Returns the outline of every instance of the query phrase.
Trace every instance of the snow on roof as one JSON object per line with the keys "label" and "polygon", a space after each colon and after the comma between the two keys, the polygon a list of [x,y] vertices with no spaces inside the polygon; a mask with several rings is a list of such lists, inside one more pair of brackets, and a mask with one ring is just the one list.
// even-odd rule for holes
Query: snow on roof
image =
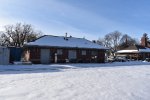
{"label": "snow on roof", "polygon": [[119,53],[134,53],[143,52],[141,53],[148,52],[146,53],[150,52],[150,48],[146,48],[145,46],[145,49],[133,50],[120,50],[116,52]]}
{"label": "snow on roof", "polygon": [[36,40],[37,41],[27,43],[26,45],[30,46],[34,45],[39,46],[43,46],[58,47],[65,47],[80,48],[89,48],[93,49],[91,48],[98,49],[108,49],[106,48],[105,47],[98,44],[92,42],[83,38],[68,37],[66,38],[62,36],[53,36],[47,35],[45,36],[44,36]]}
{"label": "snow on roof", "polygon": [[150,52],[150,48],[146,48],[144,49],[139,49],[139,52]]}
{"label": "snow on roof", "polygon": [[121,50],[117,51],[117,53],[137,53],[139,51],[137,50]]}

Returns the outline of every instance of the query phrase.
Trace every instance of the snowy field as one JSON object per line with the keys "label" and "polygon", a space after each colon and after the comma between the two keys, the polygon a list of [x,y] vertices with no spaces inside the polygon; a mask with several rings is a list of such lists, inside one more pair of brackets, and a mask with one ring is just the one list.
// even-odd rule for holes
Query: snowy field
{"label": "snowy field", "polygon": [[0,65],[0,100],[150,100],[150,63],[146,62],[121,62],[119,63],[96,64],[70,64],[62,65],[58,64],[46,65],[10,65],[6,66]]}

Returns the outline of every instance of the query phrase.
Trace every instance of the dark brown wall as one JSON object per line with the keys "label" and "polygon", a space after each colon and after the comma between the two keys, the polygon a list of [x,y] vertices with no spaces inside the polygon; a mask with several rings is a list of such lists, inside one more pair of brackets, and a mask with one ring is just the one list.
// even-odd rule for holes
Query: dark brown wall
{"label": "dark brown wall", "polygon": [[[62,55],[57,55],[58,62],[61,63],[65,63],[66,61],[67,58],[68,60],[68,51],[69,50],[60,48],[58,49],[62,49]],[[55,55],[56,52],[57,54],[57,48],[50,48],[51,58],[51,62],[54,63]]]}
{"label": "dark brown wall", "polygon": [[30,60],[35,63],[40,63],[40,51],[41,53],[40,48],[34,47],[31,48],[28,48],[30,52]]}
{"label": "dark brown wall", "polygon": [[99,61],[98,62],[104,63],[105,61],[105,51],[103,50],[99,51],[98,54],[99,56],[98,57]]}
{"label": "dark brown wall", "polygon": [[[45,49],[49,49],[50,51],[51,57],[51,61],[49,62],[54,63],[55,55],[56,52],[57,54],[57,49],[62,49],[63,51],[62,55],[57,55],[58,63],[65,63],[66,61],[67,58],[68,60],[68,51],[71,50],[76,50],[77,52],[77,59],[73,61],[75,62],[82,63],[88,63],[93,62],[104,63],[105,57],[105,52],[104,50],[84,49],[80,49],[76,48],[78,49],[70,48],[50,48],[46,47],[48,48],[45,47]],[[30,60],[34,63],[40,63],[40,53],[41,51],[39,50],[44,49],[44,47],[40,48],[42,47],[28,47],[28,48],[30,51]],[[97,52],[96,59],[95,57],[94,59],[95,55],[92,55],[92,51],[96,51]],[[86,50],[86,55],[82,55],[82,50]]]}

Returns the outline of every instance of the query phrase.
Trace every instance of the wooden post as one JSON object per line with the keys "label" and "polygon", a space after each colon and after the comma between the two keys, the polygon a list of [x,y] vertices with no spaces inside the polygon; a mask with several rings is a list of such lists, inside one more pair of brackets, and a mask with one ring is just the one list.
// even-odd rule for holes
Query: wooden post
{"label": "wooden post", "polygon": [[55,63],[57,63],[57,53],[55,53]]}

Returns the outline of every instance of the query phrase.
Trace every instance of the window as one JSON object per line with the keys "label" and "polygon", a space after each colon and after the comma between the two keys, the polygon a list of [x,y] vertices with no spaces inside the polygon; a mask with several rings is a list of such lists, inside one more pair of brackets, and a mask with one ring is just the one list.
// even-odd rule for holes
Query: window
{"label": "window", "polygon": [[76,50],[69,50],[69,53],[68,58],[71,59],[76,59],[77,57]]}
{"label": "window", "polygon": [[63,54],[62,49],[57,49],[57,55],[62,55]]}
{"label": "window", "polygon": [[86,55],[86,50],[82,50],[81,53],[82,55]]}
{"label": "window", "polygon": [[91,55],[95,55],[94,56],[98,54],[98,52],[96,51],[92,51]]}

